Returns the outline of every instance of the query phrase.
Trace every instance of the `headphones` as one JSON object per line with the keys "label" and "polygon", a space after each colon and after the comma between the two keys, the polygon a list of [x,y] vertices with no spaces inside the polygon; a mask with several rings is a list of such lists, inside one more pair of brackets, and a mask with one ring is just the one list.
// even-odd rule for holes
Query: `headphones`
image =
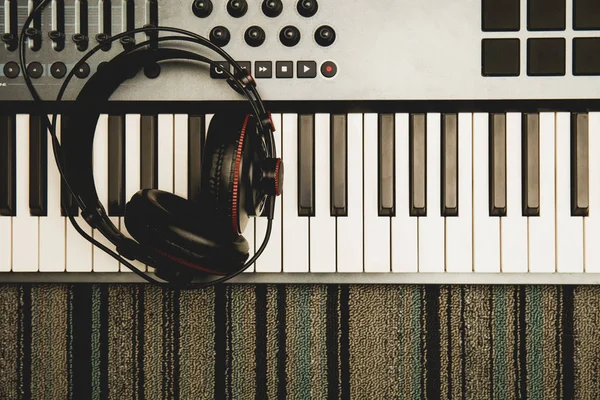
{"label": "headphones", "polygon": [[[72,216],[71,221],[80,234],[151,283],[164,284],[137,269],[126,260],[137,260],[156,268],[156,275],[174,287],[203,287],[222,282],[241,273],[257,259],[267,245],[271,230],[275,199],[283,191],[283,161],[276,157],[273,133],[274,125],[257,91],[254,79],[225,52],[201,36],[176,28],[143,27],[111,37],[108,41],[115,41],[143,31],[152,37],[148,41],[130,46],[99,69],[86,83],[77,97],[78,111],[62,122],[62,135],[67,136],[74,151],[64,152],[56,136],[56,115],[48,123],[53,142],[54,154],[62,177],[81,211],[81,215],[90,226],[100,232],[115,246],[118,254],[100,244],[80,229]],[[229,86],[249,99],[250,110],[215,114],[208,128],[202,160],[200,198],[198,202],[185,199],[172,193],[154,189],[143,189],[137,192],[126,205],[124,221],[131,238],[124,235],[110,220],[97,195],[93,175],[92,148],[99,111],[118,87],[145,67],[154,66],[163,61],[182,60],[207,63],[216,68],[218,64],[202,55],[185,50],[147,45],[152,43],[175,40],[198,43],[213,50],[230,62],[236,72],[224,70]],[[250,216],[261,215],[264,209],[269,220],[264,242],[249,261],[249,246],[243,234]],[[79,66],[107,43],[103,42],[91,50],[77,62],[66,78],[57,98],[61,99],[70,80]],[[26,82],[35,100],[40,100],[26,71],[22,68]],[[20,38],[20,62],[25,65],[23,31]],[[45,0],[31,13],[23,27],[24,32],[34,14],[44,6]],[[158,31],[174,32],[185,36],[157,37]]]}

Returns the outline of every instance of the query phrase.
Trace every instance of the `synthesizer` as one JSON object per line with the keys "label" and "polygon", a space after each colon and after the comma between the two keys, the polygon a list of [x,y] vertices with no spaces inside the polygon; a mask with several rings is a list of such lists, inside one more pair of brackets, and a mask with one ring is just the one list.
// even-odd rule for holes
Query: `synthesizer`
{"label": "synthesizer", "polygon": [[[34,105],[24,83],[16,49],[23,22],[38,1],[3,0],[0,11],[0,282],[137,282],[141,279],[79,236],[66,218],[72,214],[98,241],[107,242],[84,223],[61,183],[42,116],[58,112],[58,129],[77,108],[72,101],[90,76],[126,47],[153,38],[141,33],[105,47],[76,70],[63,102],[54,101],[65,77],[84,53],[115,35],[145,25],[178,27],[203,35],[225,50],[251,72],[274,118],[277,151],[286,163],[286,177],[269,245],[257,263],[232,282],[331,283],[600,283],[600,39],[600,4],[593,0],[461,0],[456,2],[388,0],[374,2],[319,0],[53,0],[27,31],[26,67],[45,105]],[[213,68],[191,63],[167,62],[147,66],[118,89],[101,112],[94,143],[94,177],[99,195],[114,223],[126,233],[123,218],[126,201],[141,188],[158,188],[192,199],[198,198],[203,141],[213,113],[244,103],[222,80],[225,61]],[[265,217],[255,217],[244,232],[252,247],[258,247],[266,229]],[[67,137],[60,137],[66,151],[74,151]]]}

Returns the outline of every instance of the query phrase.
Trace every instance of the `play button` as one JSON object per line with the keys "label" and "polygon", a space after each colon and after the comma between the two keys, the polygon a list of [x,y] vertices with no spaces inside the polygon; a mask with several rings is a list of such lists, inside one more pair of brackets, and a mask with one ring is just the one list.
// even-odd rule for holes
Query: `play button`
{"label": "play button", "polygon": [[315,78],[317,74],[317,71],[316,66],[317,68],[316,62],[312,61],[298,61],[297,64],[297,77],[300,78]]}

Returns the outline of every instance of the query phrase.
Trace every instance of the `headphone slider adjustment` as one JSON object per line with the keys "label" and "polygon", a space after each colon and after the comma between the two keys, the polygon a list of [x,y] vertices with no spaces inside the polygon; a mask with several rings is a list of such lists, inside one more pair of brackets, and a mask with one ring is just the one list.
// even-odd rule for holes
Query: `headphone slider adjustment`
{"label": "headphone slider adjustment", "polygon": [[271,128],[272,132],[275,132],[276,130],[275,126],[272,119],[270,111],[266,113],[261,116],[261,121],[260,121],[262,126],[268,126]]}
{"label": "headphone slider adjustment", "polygon": [[81,211],[81,215],[86,222],[87,223],[94,229],[98,228],[98,223],[102,220],[102,216],[105,212],[100,208],[102,206],[98,207],[94,207],[90,213],[90,209],[83,210]]}

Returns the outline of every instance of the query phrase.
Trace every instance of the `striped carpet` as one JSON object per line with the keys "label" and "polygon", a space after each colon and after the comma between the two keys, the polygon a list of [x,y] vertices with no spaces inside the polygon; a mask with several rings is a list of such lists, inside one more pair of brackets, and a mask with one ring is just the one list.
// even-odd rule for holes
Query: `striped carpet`
{"label": "striped carpet", "polygon": [[203,291],[166,291],[145,285],[6,285],[0,288],[0,399],[347,399],[442,398],[465,399],[520,399],[600,398],[600,287],[506,286],[262,286],[229,285]]}

